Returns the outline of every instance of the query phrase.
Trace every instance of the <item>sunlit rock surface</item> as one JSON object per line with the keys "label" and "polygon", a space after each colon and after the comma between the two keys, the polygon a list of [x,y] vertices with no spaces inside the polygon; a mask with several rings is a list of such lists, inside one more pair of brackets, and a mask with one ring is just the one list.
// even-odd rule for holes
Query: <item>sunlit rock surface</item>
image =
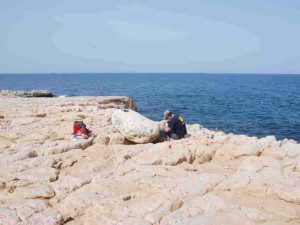
{"label": "sunlit rock surface", "polygon": [[[212,224],[249,224],[280,225],[300,223],[300,145],[291,140],[276,141],[272,136],[259,139],[242,135],[227,134],[206,129],[199,125],[188,125],[189,137],[181,140],[160,143],[136,144],[128,140],[112,124],[112,114],[125,106],[136,109],[132,99],[125,97],[108,97],[22,98],[14,96],[2,95],[0,107],[0,225],[18,224],[77,225],[81,224],[90,225],[98,224],[105,225],[119,224],[130,225]],[[82,118],[89,128],[95,133],[96,137],[85,140],[72,140],[72,121]]]}
{"label": "sunlit rock surface", "polygon": [[113,126],[129,140],[135,143],[142,144],[151,143],[159,139],[160,135],[159,127],[159,123],[151,120],[132,110],[127,109],[123,110],[120,109],[113,113],[112,118],[112,122]]}

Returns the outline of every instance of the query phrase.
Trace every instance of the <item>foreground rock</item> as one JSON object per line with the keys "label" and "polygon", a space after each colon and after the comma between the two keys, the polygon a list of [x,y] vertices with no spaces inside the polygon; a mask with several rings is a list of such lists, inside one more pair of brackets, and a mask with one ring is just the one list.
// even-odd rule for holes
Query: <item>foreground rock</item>
{"label": "foreground rock", "polygon": [[131,110],[117,110],[112,116],[112,122],[113,126],[117,129],[129,140],[135,143],[145,144],[146,143],[151,143],[155,141],[159,138],[160,134],[159,129],[159,123],[153,121],[145,117],[138,113]]}
{"label": "foreground rock", "polygon": [[[144,225],[199,224],[212,225],[219,224],[230,225],[234,224],[295,225],[300,223],[300,145],[291,140],[278,141],[273,137],[258,138],[212,131],[197,125],[187,126],[190,137],[182,140],[151,144],[127,145],[126,138],[112,125],[112,115],[120,113],[119,108],[130,107],[135,108],[132,99],[125,97],[81,97],[59,98],[20,98],[4,96],[0,100],[0,195],[0,225],[18,225],[38,224],[51,225],[91,225],[95,224],[108,225],[116,224],[129,225]],[[72,141],[71,134],[73,121],[80,117],[97,136],[95,139]]]}

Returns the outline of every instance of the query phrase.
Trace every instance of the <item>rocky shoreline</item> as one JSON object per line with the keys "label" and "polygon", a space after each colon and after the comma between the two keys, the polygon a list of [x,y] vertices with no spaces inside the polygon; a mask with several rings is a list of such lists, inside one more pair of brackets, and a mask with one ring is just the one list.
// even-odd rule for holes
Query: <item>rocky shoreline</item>
{"label": "rocky shoreline", "polygon": [[[18,94],[7,91],[0,92],[0,225],[20,225],[31,224],[60,225],[98,224],[105,225],[119,224],[128,225],[214,224],[249,224],[280,225],[300,223],[300,145],[292,140],[277,141],[273,136],[261,138],[230,134],[209,130],[197,124],[188,126],[189,137],[181,140],[160,143],[136,144],[128,141],[112,124],[112,114],[125,107],[136,110],[136,106],[131,98],[119,96],[113,97],[66,97],[40,96],[39,92]],[[82,119],[97,136],[84,140],[72,140],[72,124],[75,119]]]}

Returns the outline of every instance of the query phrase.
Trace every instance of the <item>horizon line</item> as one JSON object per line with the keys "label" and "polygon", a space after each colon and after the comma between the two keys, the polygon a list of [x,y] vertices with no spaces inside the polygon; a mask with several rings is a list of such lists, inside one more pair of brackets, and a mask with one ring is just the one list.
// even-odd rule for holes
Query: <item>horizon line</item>
{"label": "horizon line", "polygon": [[37,72],[27,73],[29,72],[21,73],[22,72],[14,73],[4,73],[0,72],[0,75],[56,75],[71,74],[75,75],[82,74],[203,74],[201,75],[210,74],[218,74],[230,75],[228,74],[235,75],[300,75],[300,73],[272,73],[256,72],[258,73],[252,72]]}

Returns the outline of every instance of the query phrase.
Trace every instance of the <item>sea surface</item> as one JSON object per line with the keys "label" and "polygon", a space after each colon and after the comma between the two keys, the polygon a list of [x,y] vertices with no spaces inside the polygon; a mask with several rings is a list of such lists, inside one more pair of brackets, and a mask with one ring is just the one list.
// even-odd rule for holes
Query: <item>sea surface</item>
{"label": "sea surface", "polygon": [[290,138],[300,142],[300,75],[273,75],[243,74],[158,74],[127,74],[22,74],[0,74],[0,89],[24,90],[41,89],[47,89],[60,96],[86,96],[121,95],[133,97],[140,113],[154,120],[161,120],[164,111],[168,109],[184,116],[188,124],[198,123],[210,129],[218,129],[222,131],[261,137],[268,135],[275,135],[277,139]]}

